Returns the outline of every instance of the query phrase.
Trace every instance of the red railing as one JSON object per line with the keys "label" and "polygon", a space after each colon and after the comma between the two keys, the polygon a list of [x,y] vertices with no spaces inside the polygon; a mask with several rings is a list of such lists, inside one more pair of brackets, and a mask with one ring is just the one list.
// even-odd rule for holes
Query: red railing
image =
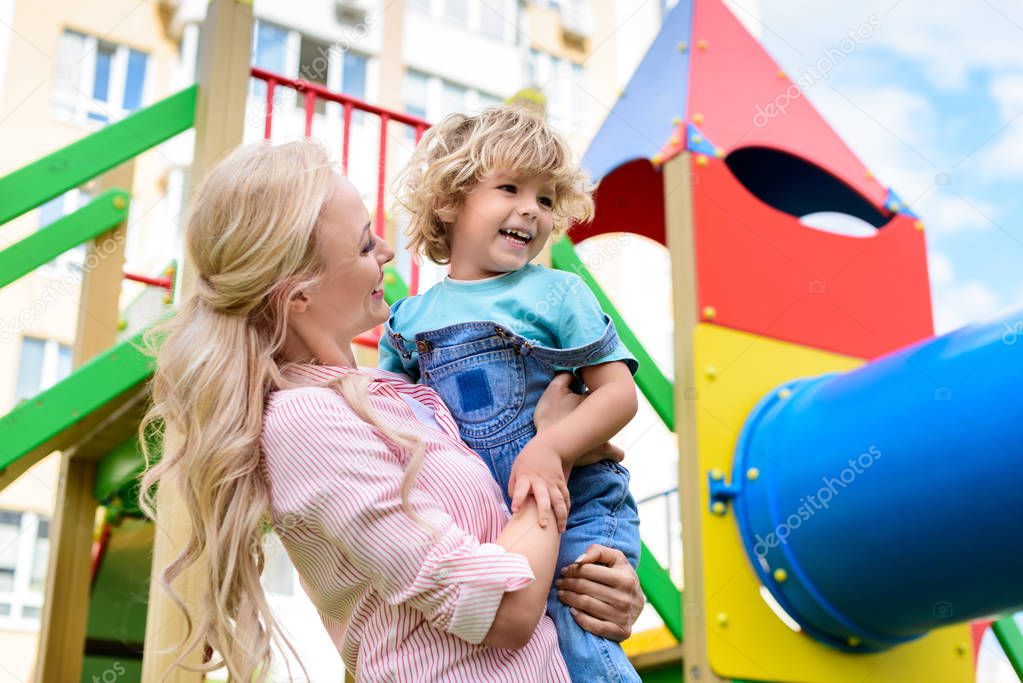
{"label": "red railing", "polygon": [[[415,131],[415,143],[418,144],[429,123],[420,118],[374,105],[349,95],[332,91],[319,83],[290,78],[254,66],[250,69],[252,77],[266,83],[265,104],[264,138],[270,140],[273,128],[275,90],[280,86],[294,90],[296,95],[304,98],[304,134],[311,137],[317,100],[338,103],[342,108],[341,165],[344,173],[348,173],[350,149],[350,134],[353,112],[357,110],[378,117],[380,122],[376,207],[374,225],[377,236],[384,237],[386,219],[385,210],[388,125],[393,122],[410,127]],[[409,294],[417,294],[419,285],[419,268],[414,257],[410,265]],[[363,345],[376,347],[381,332],[377,328],[372,334],[359,337],[354,341]]]}

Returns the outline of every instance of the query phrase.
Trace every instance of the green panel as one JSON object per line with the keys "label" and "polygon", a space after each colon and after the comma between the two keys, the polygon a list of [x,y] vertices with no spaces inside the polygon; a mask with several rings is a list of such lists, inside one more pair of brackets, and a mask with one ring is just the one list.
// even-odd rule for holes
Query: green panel
{"label": "green panel", "polygon": [[142,351],[140,334],[107,350],[73,372],[63,380],[32,398],[24,401],[0,419],[0,469],[6,468],[24,454],[38,447],[126,391],[147,380],[153,372],[154,360]]}
{"label": "green panel", "polygon": [[1023,682],[1023,634],[1011,615],[993,622],[992,629],[996,636],[1019,679]]}
{"label": "green panel", "polygon": [[669,430],[674,431],[673,387],[671,382],[663,375],[652,358],[646,351],[602,289],[579,258],[569,238],[562,238],[552,246],[552,261],[555,268],[576,273],[584,280],[593,292],[606,314],[613,320],[620,338],[639,363],[639,368],[634,379],[640,389]]}
{"label": "green panel", "polygon": [[144,643],[145,636],[154,533],[155,527],[146,519],[125,519],[115,526],[111,526],[107,547],[90,591],[86,631],[87,639],[129,645]]}
{"label": "green panel", "polygon": [[80,679],[81,683],[139,683],[142,678],[142,661],[129,659],[124,657],[87,656],[83,660],[82,674]]}
{"label": "green panel", "polygon": [[194,124],[197,89],[195,85],[128,116],[123,119],[5,176],[0,178],[0,225],[5,223],[157,145],[179,133],[189,129]]}
{"label": "green panel", "polygon": [[396,268],[392,264],[388,264],[384,268],[385,273],[384,278],[384,289],[385,299],[389,305],[409,295],[409,288],[398,273]]}
{"label": "green panel", "polygon": [[683,636],[682,594],[672,580],[669,573],[662,567],[643,542],[641,549],[641,555],[637,572],[643,592],[670,632],[681,643]]}
{"label": "green panel", "polygon": [[125,191],[113,189],[103,193],[88,204],[69,215],[65,216],[46,226],[0,252],[0,288],[4,287],[43,264],[47,263],[66,251],[87,241],[118,225],[127,218],[130,195]]}
{"label": "green panel", "polygon": [[144,468],[144,458],[137,437],[133,436],[112,450],[97,463],[97,468],[94,495],[97,500],[102,503],[107,503],[123,488],[130,484]]}
{"label": "green panel", "polygon": [[643,683],[681,683],[683,680],[682,662],[676,662],[649,670],[645,670],[640,672],[640,677]]}

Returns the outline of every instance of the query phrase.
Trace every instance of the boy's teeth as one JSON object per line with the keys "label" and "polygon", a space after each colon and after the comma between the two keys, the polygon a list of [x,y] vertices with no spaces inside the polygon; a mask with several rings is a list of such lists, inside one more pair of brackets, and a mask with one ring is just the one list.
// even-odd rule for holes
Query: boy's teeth
{"label": "boy's teeth", "polygon": [[527,242],[531,240],[531,236],[527,233],[512,229],[502,229],[499,231],[503,234],[517,238]]}

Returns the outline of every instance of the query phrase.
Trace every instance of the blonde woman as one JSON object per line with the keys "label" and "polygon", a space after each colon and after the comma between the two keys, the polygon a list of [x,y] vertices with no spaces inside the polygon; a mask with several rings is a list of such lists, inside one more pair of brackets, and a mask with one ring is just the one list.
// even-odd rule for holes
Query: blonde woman
{"label": "blonde woman", "polygon": [[[204,671],[226,666],[233,681],[268,680],[273,641],[292,647],[271,614],[259,579],[264,559],[261,542],[271,520],[345,665],[361,681],[569,681],[552,622],[542,614],[560,544],[556,525],[541,526],[533,499],[511,516],[485,464],[460,439],[450,412],[430,388],[411,384],[391,373],[356,366],[351,339],[385,321],[390,313],[382,293],[382,268],[394,252],[371,233],[368,213],[353,186],[336,171],[321,146],[307,141],[272,147],[262,144],[240,148],[213,169],[197,193],[187,227],[186,248],[196,274],[195,290],[157,334],[162,339],[152,388],[153,404],[141,427],[143,437],[167,430],[164,452],[142,477],[142,508],[155,520],[153,484],[171,485],[182,494],[191,524],[189,543],[158,577],[173,597],[169,582],[203,555],[210,568],[199,603],[186,610],[190,627],[181,652],[207,645],[223,658],[203,664]],[[643,602],[635,574],[620,551],[592,545],[566,573],[560,585],[581,626],[600,636],[626,638]],[[579,403],[559,378],[536,406],[535,420],[541,432]]]}

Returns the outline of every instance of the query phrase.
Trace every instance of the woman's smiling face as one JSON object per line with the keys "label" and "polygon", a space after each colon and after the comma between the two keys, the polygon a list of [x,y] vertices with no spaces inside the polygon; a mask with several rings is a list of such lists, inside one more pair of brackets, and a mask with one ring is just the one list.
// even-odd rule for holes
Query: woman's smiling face
{"label": "woman's smiling face", "polygon": [[334,190],[321,215],[317,234],[320,244],[323,272],[317,285],[306,289],[292,305],[292,331],[302,342],[311,356],[323,362],[337,363],[337,348],[346,356],[352,339],[386,321],[389,316],[389,307],[383,296],[383,266],[394,258],[394,252],[388,244],[373,233],[368,211],[354,186],[344,177],[336,174]]}

